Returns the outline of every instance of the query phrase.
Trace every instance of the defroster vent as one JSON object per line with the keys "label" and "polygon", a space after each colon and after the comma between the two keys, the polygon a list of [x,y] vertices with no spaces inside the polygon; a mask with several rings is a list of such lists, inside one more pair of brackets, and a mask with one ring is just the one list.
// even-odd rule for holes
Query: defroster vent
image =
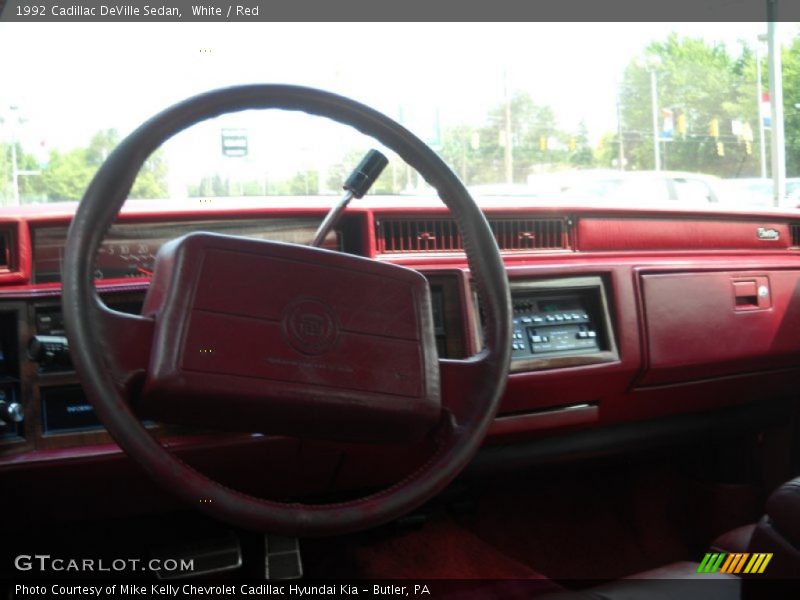
{"label": "defroster vent", "polygon": [[[455,222],[451,219],[412,219],[389,218],[377,220],[377,240],[379,253],[386,254],[462,252],[464,247]],[[497,241],[500,250],[505,252],[548,251],[572,250],[572,221],[567,217],[522,219],[518,218],[493,218],[488,221]]]}
{"label": "defroster vent", "polygon": [[789,224],[790,229],[791,241],[791,247],[800,247],[800,222],[794,222]]}
{"label": "defroster vent", "polygon": [[14,247],[13,227],[0,227],[0,272],[4,272],[13,270],[14,264],[14,257],[13,253]]}

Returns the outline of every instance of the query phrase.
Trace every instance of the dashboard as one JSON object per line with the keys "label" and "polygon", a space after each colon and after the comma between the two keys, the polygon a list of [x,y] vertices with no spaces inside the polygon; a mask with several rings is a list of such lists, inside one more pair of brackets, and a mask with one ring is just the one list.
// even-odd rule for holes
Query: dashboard
{"label": "dashboard", "polygon": [[[118,279],[152,277],[155,257],[161,246],[168,241],[195,231],[202,230],[225,234],[292,243],[306,244],[310,242],[316,229],[317,221],[310,219],[259,219],[252,221],[233,220],[225,221],[191,221],[144,224],[117,223],[107,234],[98,252],[95,275],[95,279]],[[60,283],[67,232],[67,226],[48,226],[33,228],[33,283]],[[331,249],[339,249],[335,234],[331,234],[323,246]]]}
{"label": "dashboard", "polygon": [[[587,207],[534,207],[496,203],[483,207],[506,264],[512,295],[512,367],[500,411],[486,441],[489,446],[754,404],[776,397],[794,397],[800,372],[800,217],[794,214]],[[72,367],[60,304],[60,275],[71,208],[7,209],[0,216],[0,233],[6,252],[0,282],[0,471],[16,472],[118,458],[122,454],[99,423]],[[454,224],[442,206],[434,201],[380,198],[355,204],[325,242],[326,248],[411,267],[423,273],[429,281],[436,348],[441,359],[470,357],[480,351],[483,341],[481,309]],[[318,199],[305,205],[242,206],[156,211],[147,206],[127,208],[107,236],[97,257],[96,286],[104,302],[116,310],[138,314],[142,309],[159,248],[168,240],[197,230],[307,244],[328,208]],[[145,425],[165,444],[201,455],[209,448],[246,447],[257,444],[279,447],[287,462],[275,488],[294,490],[304,486],[332,489],[392,480],[398,474],[382,468],[389,452],[401,474],[421,452],[391,446],[371,452],[319,442],[186,428],[145,419]],[[306,459],[320,471],[300,482],[295,472]],[[339,459],[319,460],[331,452]]]}

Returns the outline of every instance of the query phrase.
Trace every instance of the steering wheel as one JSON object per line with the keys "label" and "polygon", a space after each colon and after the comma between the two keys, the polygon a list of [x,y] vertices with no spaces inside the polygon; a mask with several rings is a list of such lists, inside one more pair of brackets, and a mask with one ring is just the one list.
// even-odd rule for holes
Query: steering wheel
{"label": "steering wheel", "polygon": [[[63,307],[66,332],[77,373],[98,417],[121,448],[159,484],[215,517],[242,527],[296,536],[321,536],[368,528],[402,516],[442,490],[466,466],[479,447],[495,415],[508,373],[512,324],[508,282],[498,246],[484,216],[458,178],[434,152],[409,131],[382,114],[353,100],[312,88],[264,84],[219,89],[190,98],[156,115],[133,132],[112,152],[89,185],[69,229],[63,271]],[[159,251],[142,316],[111,311],[101,300],[94,285],[95,257],[104,236],[122,206],[145,159],[167,139],[195,123],[230,112],[250,109],[279,109],[304,112],[354,127],[397,153],[434,187],[455,218],[484,314],[485,346],[476,356],[461,360],[439,359],[435,348],[429,287],[421,274],[403,267],[311,247],[196,232],[165,244]],[[142,412],[166,421],[256,432],[355,440],[435,440],[435,449],[426,463],[400,482],[371,495],[336,504],[310,505],[269,501],[232,490],[196,471],[162,446],[138,420]]]}

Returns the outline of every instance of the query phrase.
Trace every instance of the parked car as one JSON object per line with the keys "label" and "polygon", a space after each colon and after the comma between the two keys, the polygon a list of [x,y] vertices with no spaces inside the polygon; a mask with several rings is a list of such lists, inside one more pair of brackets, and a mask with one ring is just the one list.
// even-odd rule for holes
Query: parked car
{"label": "parked car", "polygon": [[[638,171],[589,170],[568,172],[546,176],[561,181],[559,186],[562,197],[572,199],[601,200],[612,200],[616,202],[629,202],[648,205],[676,202],[691,205],[717,203],[721,201],[720,179],[712,176],[693,173],[666,171]],[[536,185],[538,178],[534,175],[529,180],[529,184]]]}
{"label": "parked car", "polygon": [[[722,184],[727,191],[727,195],[731,202],[744,207],[761,207],[765,208],[774,207],[774,181],[770,178],[737,178],[723,180]],[[792,208],[800,208],[800,178],[787,178],[785,182],[785,196],[779,203],[779,207]]]}

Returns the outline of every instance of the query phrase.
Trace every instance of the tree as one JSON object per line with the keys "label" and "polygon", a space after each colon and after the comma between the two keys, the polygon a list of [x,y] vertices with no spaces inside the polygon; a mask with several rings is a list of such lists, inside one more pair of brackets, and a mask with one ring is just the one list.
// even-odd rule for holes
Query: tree
{"label": "tree", "polygon": [[168,166],[161,150],[157,150],[144,163],[133,185],[129,194],[129,198],[145,198],[152,199],[169,197],[167,184]]}
{"label": "tree", "polygon": [[785,131],[786,163],[787,176],[794,177],[800,176],[800,111],[796,106],[800,101],[800,37],[796,37],[788,48],[784,48],[782,53],[784,97]]}
{"label": "tree", "polygon": [[9,144],[0,143],[0,199],[5,203],[6,199],[11,197],[11,189],[12,169],[10,156],[11,150]]}
{"label": "tree", "polygon": [[91,139],[88,147],[86,150],[86,160],[88,164],[94,167],[99,168],[118,144],[120,140],[118,132],[114,129],[105,129],[97,132]]}
{"label": "tree", "polygon": [[[49,163],[42,171],[39,185],[43,194],[51,201],[68,200],[77,200],[82,197],[93,176],[119,142],[119,133],[113,129],[96,132],[86,148],[78,148],[63,153],[57,150],[51,151]],[[168,196],[167,177],[168,171],[163,152],[160,148],[146,160],[129,193],[130,198],[164,198]]]}
{"label": "tree", "polygon": [[72,200],[78,200],[82,197],[96,170],[87,162],[87,149],[75,149],[63,154],[56,150],[51,151],[49,163],[46,168],[42,171],[41,178],[42,187],[49,201]]}
{"label": "tree", "polygon": [[[746,144],[733,133],[731,123],[735,120],[749,123],[752,129],[756,128],[754,78],[750,79],[750,65],[754,59],[746,45],[739,59],[732,58],[723,44],[709,44],[702,39],[682,38],[673,33],[664,42],[652,42],[641,57],[634,59],[626,68],[621,95],[626,157],[631,167],[639,169],[653,169],[652,113],[650,79],[650,71],[655,68],[659,109],[671,109],[675,118],[682,114],[686,124],[686,136],[675,134],[672,141],[662,142],[662,167],[675,170],[691,170],[730,176],[754,172],[758,163],[757,155],[746,155]],[[719,126],[719,137],[710,135],[710,124],[715,118]],[[723,143],[724,156],[719,156],[717,143]],[[657,119],[662,123],[662,114]]]}
{"label": "tree", "polygon": [[[513,178],[515,182],[525,182],[535,163],[560,163],[565,161],[567,153],[564,148],[564,134],[558,130],[554,112],[550,106],[536,104],[527,93],[518,92],[510,99],[510,127],[512,134],[513,166]],[[492,165],[490,182],[503,181],[503,164],[505,128],[505,105],[499,105],[489,112],[489,125],[481,133],[481,138],[487,140],[487,144],[483,146],[485,159],[489,159]],[[560,142],[553,148],[552,139]]]}
{"label": "tree", "polygon": [[[4,203],[11,202],[13,195],[13,184],[12,145],[0,143],[0,200]],[[21,203],[42,197],[40,178],[32,175],[18,176],[19,195]],[[20,171],[37,171],[39,168],[35,157],[25,152],[23,147],[18,141],[16,144],[17,166]]]}
{"label": "tree", "polygon": [[570,153],[569,157],[569,161],[571,165],[585,168],[594,166],[594,154],[589,144],[588,135],[588,130],[584,121],[580,121],[578,129],[575,135],[571,137],[569,144]]}
{"label": "tree", "polygon": [[[494,107],[487,116],[487,123],[481,127],[462,125],[444,129],[442,157],[461,177],[468,184],[495,183],[505,180],[506,104],[502,103]],[[559,164],[567,162],[569,155],[568,142],[571,137],[558,129],[554,112],[551,107],[537,104],[527,93],[518,92],[511,97],[509,109],[513,164],[513,178],[515,182],[525,182],[536,164]]]}
{"label": "tree", "polygon": [[[168,170],[163,151],[159,148],[144,163],[129,193],[129,198],[164,198],[168,196],[167,178]],[[116,129],[108,129],[97,132],[92,138],[86,151],[86,159],[88,164],[96,170],[101,166],[108,156],[119,143],[119,135]]]}
{"label": "tree", "polygon": [[458,125],[443,129],[441,155],[443,159],[459,176],[463,182],[472,184],[480,181],[486,177],[481,175],[486,169],[482,162],[481,143],[481,133],[478,128],[467,125]]}

